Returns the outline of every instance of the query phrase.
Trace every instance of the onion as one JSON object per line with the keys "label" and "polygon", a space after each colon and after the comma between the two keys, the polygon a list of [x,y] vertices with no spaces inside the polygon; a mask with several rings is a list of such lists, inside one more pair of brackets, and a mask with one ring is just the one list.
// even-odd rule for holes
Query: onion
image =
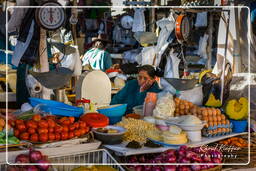
{"label": "onion", "polygon": [[157,166],[153,166],[152,171],[161,171],[161,167]]}
{"label": "onion", "polygon": [[8,166],[7,171],[19,171],[19,169],[15,166]]}
{"label": "onion", "polygon": [[129,160],[129,163],[137,163],[137,157],[136,156],[132,156]]}
{"label": "onion", "polygon": [[138,165],[136,167],[135,165],[135,169],[134,167],[135,171],[143,171],[144,170],[143,167],[144,166]]}
{"label": "onion", "polygon": [[203,161],[207,163],[207,162],[211,162],[211,159],[208,154],[206,154],[202,156]]}
{"label": "onion", "polygon": [[16,163],[30,163],[29,156],[24,154],[21,154],[17,156],[15,160]]}
{"label": "onion", "polygon": [[203,170],[208,169],[207,165],[202,165],[201,168]]}
{"label": "onion", "polygon": [[186,154],[186,158],[191,159],[194,155],[195,157],[196,153],[192,151],[187,151]]}
{"label": "onion", "polygon": [[191,171],[191,169],[187,166],[183,166],[179,167],[178,171]]}
{"label": "onion", "polygon": [[186,155],[186,151],[183,149],[179,149],[177,153],[179,153],[177,155],[181,157],[185,156]]}
{"label": "onion", "polygon": [[168,150],[163,153],[167,155],[169,156],[170,155],[175,155],[175,150],[171,149]]}
{"label": "onion", "polygon": [[170,156],[167,156],[166,160],[164,160],[168,163],[175,163],[176,161],[176,156],[174,155]]}
{"label": "onion", "polygon": [[164,171],[176,171],[176,166],[172,165],[165,165],[164,167]]}
{"label": "onion", "polygon": [[27,171],[38,171],[40,170],[36,167],[32,165],[28,166],[26,168]]}
{"label": "onion", "polygon": [[193,161],[201,163],[202,161],[201,157],[199,155],[195,154],[190,158],[193,160]]}
{"label": "onion", "polygon": [[144,156],[142,156],[139,158],[139,162],[144,163],[145,163],[146,160]]}
{"label": "onion", "polygon": [[34,150],[30,150],[29,155],[30,161],[34,163],[38,162],[37,161],[42,159],[42,153],[39,151]]}
{"label": "onion", "polygon": [[199,147],[195,147],[194,149],[193,147],[193,152],[194,152],[198,154],[202,152],[201,148]]}
{"label": "onion", "polygon": [[154,159],[155,163],[162,163],[163,159],[161,156],[158,156]]}
{"label": "onion", "polygon": [[221,163],[221,159],[217,158],[213,158],[212,161],[214,163]]}
{"label": "onion", "polygon": [[180,162],[183,163],[190,163],[190,160],[187,158],[181,158]]}
{"label": "onion", "polygon": [[38,165],[39,163],[38,168],[43,171],[47,171],[49,167],[49,162],[46,160],[41,160],[37,161]]}
{"label": "onion", "polygon": [[147,165],[145,166],[144,167],[144,171],[151,171],[151,169],[152,167]]}
{"label": "onion", "polygon": [[194,171],[200,171],[201,170],[201,166],[199,165],[191,165],[191,169]]}
{"label": "onion", "polygon": [[188,147],[184,145],[183,144],[180,148],[180,150],[187,150]]}

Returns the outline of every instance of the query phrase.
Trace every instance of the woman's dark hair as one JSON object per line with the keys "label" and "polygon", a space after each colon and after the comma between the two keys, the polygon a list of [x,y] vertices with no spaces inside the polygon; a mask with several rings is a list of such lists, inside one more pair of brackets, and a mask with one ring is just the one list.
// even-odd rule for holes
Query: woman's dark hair
{"label": "woman's dark hair", "polygon": [[144,65],[138,68],[138,72],[142,71],[146,71],[151,78],[154,78],[156,76],[161,77],[161,74],[160,74],[158,69],[156,67],[156,69],[151,65]]}

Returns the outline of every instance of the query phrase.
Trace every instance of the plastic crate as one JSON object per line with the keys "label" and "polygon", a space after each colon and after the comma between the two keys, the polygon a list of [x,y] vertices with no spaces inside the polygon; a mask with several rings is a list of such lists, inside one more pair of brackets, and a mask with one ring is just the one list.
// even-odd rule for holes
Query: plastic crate
{"label": "plastic crate", "polygon": [[[125,171],[118,163],[109,153],[109,152],[103,149],[99,149],[99,150],[90,151],[85,153],[75,154],[74,154],[67,156],[54,156],[49,158],[49,159],[51,162],[52,163],[60,163],[60,165],[53,165],[52,168],[53,170],[58,171],[69,171],[80,166],[89,164],[102,165],[107,165],[119,171]],[[65,163],[67,165],[61,165],[61,163]],[[77,165],[71,165],[75,163]]]}
{"label": "plastic crate", "polygon": [[[107,165],[117,170],[118,171],[125,171],[125,169],[119,165],[117,161],[109,154],[109,152],[103,149],[98,149],[100,150],[95,150],[81,153],[73,154],[66,156],[52,156],[47,159],[53,164],[49,169],[49,171],[71,171],[71,170],[80,166],[85,166],[89,164],[92,165]],[[8,165],[6,164],[0,164],[0,171],[7,171]]]}

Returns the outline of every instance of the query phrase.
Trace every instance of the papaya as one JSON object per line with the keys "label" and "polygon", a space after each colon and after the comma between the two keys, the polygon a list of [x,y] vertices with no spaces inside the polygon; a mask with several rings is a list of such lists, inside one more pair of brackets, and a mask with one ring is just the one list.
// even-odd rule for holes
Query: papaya
{"label": "papaya", "polygon": [[226,114],[228,115],[230,119],[239,120],[240,120],[244,119],[248,117],[248,102],[247,98],[243,97],[242,96],[239,100],[235,99],[230,100],[228,101],[226,106],[225,109]]}

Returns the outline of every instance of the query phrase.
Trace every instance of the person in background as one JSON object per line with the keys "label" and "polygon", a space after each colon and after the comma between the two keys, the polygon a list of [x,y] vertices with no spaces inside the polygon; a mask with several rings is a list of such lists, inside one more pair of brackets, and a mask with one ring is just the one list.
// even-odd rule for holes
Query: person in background
{"label": "person in background", "polygon": [[120,90],[112,99],[110,105],[117,104],[127,104],[127,107],[126,114],[131,113],[132,113],[133,107],[140,105],[143,105],[144,101],[145,98],[148,92],[150,92],[159,93],[161,90],[158,85],[155,79],[158,74],[154,67],[150,65],[145,65],[138,68],[138,75],[137,79],[128,81],[125,86],[125,87]]}
{"label": "person in background", "polygon": [[88,67],[94,70],[101,70],[104,72],[109,68],[111,67],[112,63],[112,61],[110,55],[105,49],[107,43],[109,42],[104,35],[105,34],[99,34],[99,36],[97,37],[92,38],[93,46],[90,50],[88,50],[82,58],[82,66],[85,66],[85,68],[89,68]]}

